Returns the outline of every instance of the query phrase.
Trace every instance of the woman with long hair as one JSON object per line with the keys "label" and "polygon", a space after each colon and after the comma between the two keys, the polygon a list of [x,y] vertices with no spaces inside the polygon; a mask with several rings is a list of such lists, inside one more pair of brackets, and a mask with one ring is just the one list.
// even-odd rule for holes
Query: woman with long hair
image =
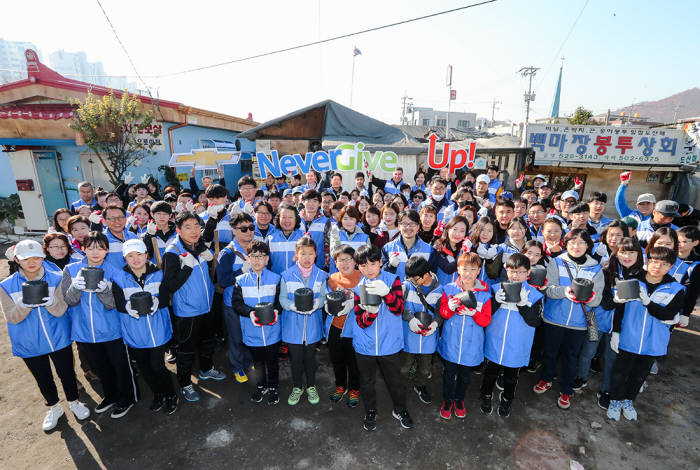
{"label": "woman with long hair", "polygon": [[438,224],[437,217],[437,209],[431,205],[427,205],[420,209],[419,215],[421,223],[419,230],[419,237],[427,243],[431,243],[435,236],[434,231]]}
{"label": "woman with long hair", "polygon": [[[445,227],[441,235],[433,243],[433,250],[430,259],[431,270],[436,273],[438,279],[442,285],[446,285],[455,281],[457,277],[457,259],[463,250],[464,242],[467,237],[469,230],[469,225],[467,220],[459,215],[455,215]],[[467,242],[469,247],[471,247],[470,242]]]}

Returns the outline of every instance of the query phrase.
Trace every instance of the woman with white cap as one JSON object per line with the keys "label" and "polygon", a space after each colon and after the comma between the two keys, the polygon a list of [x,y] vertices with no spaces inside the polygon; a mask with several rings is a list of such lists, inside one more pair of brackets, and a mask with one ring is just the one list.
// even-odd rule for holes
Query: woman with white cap
{"label": "woman with white cap", "polygon": [[[35,379],[48,408],[42,427],[45,432],[53,429],[64,412],[59,400],[56,386],[51,369],[51,361],[60,379],[71,410],[79,421],[88,418],[91,412],[78,398],[77,382],[73,366],[73,354],[71,344],[71,328],[69,316],[65,315],[67,306],[60,288],[61,273],[45,269],[43,263],[45,255],[41,245],[34,240],[23,240],[14,247],[13,259],[19,264],[19,270],[0,283],[0,304],[8,324],[8,329],[13,355],[22,358]],[[22,286],[26,281],[45,281],[48,285],[48,296],[42,298],[39,303],[25,303]]]}

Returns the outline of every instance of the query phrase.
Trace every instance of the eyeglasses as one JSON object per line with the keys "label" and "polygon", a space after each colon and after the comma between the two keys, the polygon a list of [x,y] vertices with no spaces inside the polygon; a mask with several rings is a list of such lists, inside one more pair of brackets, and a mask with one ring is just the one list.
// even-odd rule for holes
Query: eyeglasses
{"label": "eyeglasses", "polygon": [[110,221],[121,221],[126,219],[126,217],[124,216],[119,216],[115,217],[105,218],[105,220]]}
{"label": "eyeglasses", "polygon": [[237,230],[241,231],[241,233],[245,233],[249,231],[253,231],[255,230],[255,226],[253,225],[249,225],[251,226],[244,226],[236,227]]}
{"label": "eyeglasses", "polygon": [[352,262],[354,262],[354,260],[352,257],[348,257],[340,258],[340,257],[336,260],[336,264]]}
{"label": "eyeglasses", "polygon": [[513,270],[509,268],[506,268],[506,272],[507,270],[508,274],[517,275],[526,275],[527,273],[527,271],[523,270]]}
{"label": "eyeglasses", "polygon": [[543,214],[546,212],[542,210],[538,210],[536,211],[529,211],[530,216],[531,215],[536,215]]}
{"label": "eyeglasses", "polygon": [[418,224],[411,222],[404,222],[399,224],[399,226],[403,228],[413,228],[418,227]]}
{"label": "eyeglasses", "polygon": [[249,255],[248,257],[254,260],[260,260],[265,258],[269,255]]}
{"label": "eyeglasses", "polygon": [[660,267],[669,267],[672,265],[666,261],[654,259],[651,259],[647,261],[648,266],[653,264]]}

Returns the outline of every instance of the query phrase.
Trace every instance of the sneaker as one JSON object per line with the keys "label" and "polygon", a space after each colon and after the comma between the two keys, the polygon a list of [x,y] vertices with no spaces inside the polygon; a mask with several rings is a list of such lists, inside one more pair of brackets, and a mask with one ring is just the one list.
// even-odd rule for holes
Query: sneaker
{"label": "sneaker", "polygon": [[492,396],[490,395],[482,395],[481,398],[481,403],[480,408],[483,413],[489,416],[492,412]]}
{"label": "sneaker", "polygon": [[597,401],[598,406],[602,409],[607,410],[610,404],[610,396],[609,392],[599,392],[597,395],[598,400]]}
{"label": "sneaker", "polygon": [[84,420],[90,416],[90,411],[88,407],[83,403],[77,400],[70,402],[70,409],[78,420]]}
{"label": "sneaker", "polygon": [[644,391],[648,386],[648,384],[646,380],[645,380],[643,384],[641,386],[639,392],[640,393],[644,392]]}
{"label": "sneaker", "polygon": [[150,406],[149,407],[150,410],[156,412],[160,410],[163,407],[164,403],[164,398],[165,397],[160,394],[154,394],[153,400]]}
{"label": "sneaker", "polygon": [[587,386],[587,381],[581,378],[577,377],[574,381],[572,387],[575,392],[581,392],[581,390]]}
{"label": "sneaker", "polygon": [[534,392],[538,394],[542,394],[548,391],[552,386],[552,382],[545,382],[544,380],[540,380],[533,388]]}
{"label": "sneaker", "polygon": [[649,373],[652,375],[657,375],[659,371],[659,368],[658,363],[655,359],[654,363],[653,363]]}
{"label": "sneaker", "polygon": [[124,406],[116,405],[114,407],[111,412],[110,417],[116,419],[120,418],[126,415],[134,405],[134,403],[128,403],[130,404]]}
{"label": "sneaker", "polygon": [[200,397],[197,391],[194,389],[192,384],[186,386],[181,388],[180,390],[186,400],[190,402],[194,402],[198,401]]}
{"label": "sneaker", "polygon": [[246,373],[242,371],[238,371],[234,373],[234,377],[236,381],[237,382],[242,384],[248,382],[248,377]]}
{"label": "sneaker", "polygon": [[602,370],[601,361],[599,356],[594,356],[591,362],[590,370],[594,373],[600,373]]}
{"label": "sneaker", "polygon": [[503,375],[499,375],[497,378],[496,383],[496,388],[501,391],[505,390],[504,389],[504,377]]}
{"label": "sneaker", "polygon": [[308,402],[313,405],[319,404],[320,398],[317,391],[317,390],[315,386],[311,386],[306,388]]}
{"label": "sneaker", "polygon": [[256,390],[252,393],[251,397],[251,401],[257,403],[258,403],[262,402],[264,395],[268,392],[267,388],[261,385],[256,386]]}
{"label": "sneaker", "polygon": [[360,394],[359,390],[351,390],[350,389],[348,398],[347,405],[349,408],[353,408],[358,406],[360,401]]}
{"label": "sneaker", "polygon": [[303,389],[294,387],[291,393],[288,398],[288,405],[292,406],[297,405],[303,393]]}
{"label": "sneaker", "polygon": [[409,414],[407,410],[403,409],[405,410],[399,411],[401,412],[392,411],[392,416],[400,421],[401,426],[405,429],[412,429],[415,425]]}
{"label": "sneaker", "polygon": [[560,409],[569,409],[571,404],[570,399],[571,401],[571,396],[567,394],[561,393],[560,392],[557,404]]}
{"label": "sneaker", "polygon": [[537,361],[531,361],[529,364],[527,369],[528,373],[535,373],[539,367],[540,365],[541,364]]}
{"label": "sneaker", "polygon": [[179,399],[177,395],[173,395],[165,398],[165,402],[164,411],[166,414],[171,415],[177,410]]}
{"label": "sneaker", "polygon": [[368,410],[365,415],[363,421],[363,425],[364,429],[368,431],[372,431],[376,430],[376,416],[377,410]]}
{"label": "sneaker", "polygon": [[444,400],[440,410],[440,414],[441,418],[446,419],[450,419],[452,414],[452,409],[453,405],[452,401],[448,400]]}
{"label": "sneaker", "polygon": [[287,344],[283,344],[280,346],[279,353],[279,358],[282,360],[286,360],[289,356],[289,349]]}
{"label": "sneaker", "polygon": [[279,403],[279,397],[278,392],[276,388],[269,388],[268,391],[268,397],[267,404],[271,406],[275,405]]}
{"label": "sneaker", "polygon": [[621,413],[622,407],[622,402],[618,400],[611,400],[606,413],[608,418],[614,421],[619,421]]}
{"label": "sneaker", "polygon": [[106,399],[105,399],[97,405],[94,410],[96,414],[100,414],[105,412],[112,408],[114,406],[114,402],[110,402]]}
{"label": "sneaker", "polygon": [[64,411],[60,403],[57,404],[49,408],[46,414],[42,424],[42,429],[46,432],[51,430],[57,426],[60,417],[64,415]]}
{"label": "sneaker", "polygon": [[413,390],[418,396],[421,402],[422,402],[426,404],[430,404],[432,401],[431,395],[428,391],[425,386],[415,386],[414,385]]}
{"label": "sneaker", "polygon": [[464,419],[466,416],[466,408],[463,400],[458,400],[454,402],[454,409],[455,417],[459,419]]}
{"label": "sneaker", "polygon": [[512,400],[507,400],[504,398],[502,392],[499,396],[500,403],[497,412],[498,415],[504,418],[506,418],[510,415],[510,411],[512,402]]}
{"label": "sneaker", "polygon": [[175,364],[177,361],[177,357],[176,353],[172,352],[170,352],[166,357],[166,362],[170,364]]}
{"label": "sneaker", "polygon": [[[204,372],[200,370],[198,376],[200,380],[204,380],[211,379],[218,381],[226,379],[226,375],[223,371],[219,371],[212,367],[209,371]],[[247,382],[247,376],[246,379]]]}
{"label": "sneaker", "polygon": [[341,386],[336,386],[335,391],[329,395],[329,398],[332,403],[336,403],[342,400],[343,396],[347,393],[347,389]]}
{"label": "sneaker", "polygon": [[622,403],[622,412],[624,416],[627,420],[633,421],[637,421],[637,413],[635,409],[631,400],[624,400],[620,403]]}

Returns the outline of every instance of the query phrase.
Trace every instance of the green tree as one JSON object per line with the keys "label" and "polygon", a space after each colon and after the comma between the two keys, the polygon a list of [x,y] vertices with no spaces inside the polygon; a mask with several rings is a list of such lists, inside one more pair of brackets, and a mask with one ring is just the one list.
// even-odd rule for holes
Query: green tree
{"label": "green tree", "polygon": [[570,124],[590,124],[593,113],[589,110],[585,109],[583,106],[579,106],[572,115],[569,119]]}
{"label": "green tree", "polygon": [[[125,91],[120,99],[115,97],[112,89],[109,94],[101,97],[89,93],[84,103],[77,101],[73,103],[78,106],[70,127],[82,135],[87,147],[93,151],[103,166],[112,184],[118,186],[128,168],[146,157],[155,154],[152,150],[155,142],[145,143],[136,138],[139,132],[154,124],[154,114],[149,110],[143,111],[139,99]],[[156,139],[159,135],[158,131],[152,131],[151,135]]]}

